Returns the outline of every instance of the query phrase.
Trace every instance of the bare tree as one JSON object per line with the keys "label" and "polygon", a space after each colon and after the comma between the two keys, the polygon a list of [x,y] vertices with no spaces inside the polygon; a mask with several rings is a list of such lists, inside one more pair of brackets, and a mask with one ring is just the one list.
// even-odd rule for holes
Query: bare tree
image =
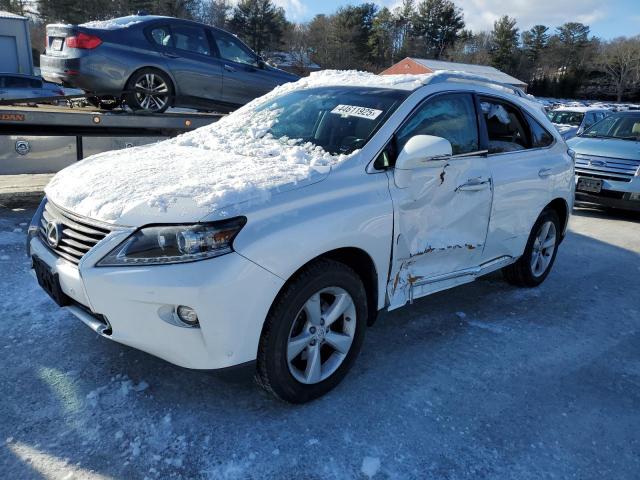
{"label": "bare tree", "polygon": [[626,88],[637,82],[640,75],[640,35],[632,38],[619,38],[603,45],[599,59],[599,63],[601,67],[615,87],[618,103],[622,100]]}

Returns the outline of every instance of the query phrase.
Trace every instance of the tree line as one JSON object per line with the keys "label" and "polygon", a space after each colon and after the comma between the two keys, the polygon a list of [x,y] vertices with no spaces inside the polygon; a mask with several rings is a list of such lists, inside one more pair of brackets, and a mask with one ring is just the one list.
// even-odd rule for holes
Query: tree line
{"label": "tree line", "polygon": [[621,99],[626,98],[640,98],[640,36],[604,41],[592,35],[589,26],[578,22],[568,22],[559,26],[536,25],[526,31],[519,28],[516,19],[506,15],[495,21],[492,30],[474,32],[466,28],[463,12],[452,0],[405,0],[396,8],[379,7],[374,2],[341,7],[331,14],[318,14],[305,24],[288,21],[284,10],[269,0],[240,0],[232,4],[229,0],[86,0],[80,3],[75,0],[0,0],[0,9],[27,15],[41,25],[53,22],[79,23],[127,15],[140,11],[191,19],[229,30],[241,38],[258,53],[268,58],[275,52],[286,52],[298,67],[299,73],[304,73],[311,60],[323,68],[356,69],[379,72],[407,56],[491,65],[528,83],[530,92],[542,96],[570,97],[583,96]]}

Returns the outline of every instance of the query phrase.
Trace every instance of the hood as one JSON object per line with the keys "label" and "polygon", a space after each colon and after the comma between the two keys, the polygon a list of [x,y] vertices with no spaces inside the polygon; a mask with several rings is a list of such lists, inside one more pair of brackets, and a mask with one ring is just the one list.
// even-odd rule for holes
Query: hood
{"label": "hood", "polygon": [[573,149],[576,153],[588,155],[634,160],[640,160],[640,142],[636,141],[606,138],[574,137],[567,142],[568,146]]}
{"label": "hood", "polygon": [[45,193],[52,202],[76,214],[109,223],[127,226],[140,226],[153,223],[181,223],[196,222],[217,210],[222,218],[226,209],[237,213],[243,209],[231,208],[249,201],[251,206],[259,202],[266,202],[276,193],[299,188],[322,180],[329,174],[332,164],[347,157],[330,155],[312,144],[304,144],[291,140],[274,138],[267,131],[273,123],[273,111],[253,112],[248,109],[242,109],[217,122],[172,139],[146,146],[103,153],[90,157],[59,172],[46,187]]}

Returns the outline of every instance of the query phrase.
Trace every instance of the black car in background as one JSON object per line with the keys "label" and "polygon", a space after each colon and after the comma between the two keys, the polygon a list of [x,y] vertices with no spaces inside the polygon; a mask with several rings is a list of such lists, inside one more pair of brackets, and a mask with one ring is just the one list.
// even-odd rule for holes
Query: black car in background
{"label": "black car in background", "polygon": [[123,98],[132,109],[153,112],[162,112],[170,106],[210,109],[220,111],[230,111],[271,90],[278,85],[297,80],[297,76],[268,65],[253,51],[235,36],[223,30],[191,21],[161,16],[135,15],[104,21],[99,21],[76,25],[49,24],[46,29],[46,51],[40,58],[42,76],[48,80],[79,88],[96,95],[105,107],[116,107]]}

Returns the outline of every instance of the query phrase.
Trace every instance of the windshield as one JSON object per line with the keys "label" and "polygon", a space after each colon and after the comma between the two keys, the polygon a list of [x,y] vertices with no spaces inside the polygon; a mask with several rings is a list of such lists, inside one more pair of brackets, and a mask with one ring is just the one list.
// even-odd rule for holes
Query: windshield
{"label": "windshield", "polygon": [[626,140],[631,140],[640,141],[640,113],[636,114],[613,114],[598,122],[585,131],[581,136],[585,137],[600,138],[616,138]]}
{"label": "windshield", "polygon": [[266,103],[257,108],[256,112],[271,111],[275,116],[274,121],[267,132],[277,139],[287,139],[295,143],[310,143],[333,155],[349,154],[358,149],[362,148],[389,116],[411,92],[389,89],[353,87],[324,87],[291,92]]}
{"label": "windshield", "polygon": [[584,113],[579,112],[565,111],[551,111],[548,115],[552,123],[559,124],[571,125],[576,126],[580,126],[584,117]]}

